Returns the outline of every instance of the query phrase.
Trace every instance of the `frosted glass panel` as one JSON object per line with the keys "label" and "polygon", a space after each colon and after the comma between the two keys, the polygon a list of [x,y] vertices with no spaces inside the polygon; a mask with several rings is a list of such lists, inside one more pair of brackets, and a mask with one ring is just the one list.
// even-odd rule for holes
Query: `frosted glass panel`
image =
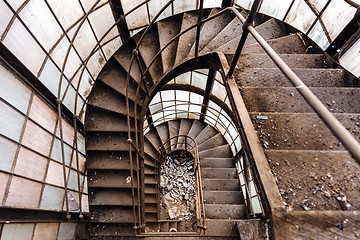
{"label": "frosted glass panel", "polygon": [[213,87],[212,91],[212,95],[216,96],[218,98],[222,101],[224,101],[227,94],[225,87],[217,81],[215,81]]}
{"label": "frosted glass panel", "polygon": [[[112,41],[108,43],[104,46],[102,48],[104,52],[106,58],[109,59],[114,53],[122,44],[120,37],[118,37]],[[113,29],[111,33],[110,31],[110,36],[116,35],[117,34],[112,34],[117,32],[117,30]]]}
{"label": "frosted glass panel", "polygon": [[[63,173],[63,169],[62,165],[52,161],[51,160],[49,165],[48,172],[46,179],[46,182],[57,186],[64,187]],[[69,169],[67,167],[66,172],[68,174]]]}
{"label": "frosted glass panel", "polygon": [[254,1],[255,0],[235,0],[234,3],[242,7],[247,10],[250,10],[251,7]]}
{"label": "frosted glass panel", "polygon": [[[151,0],[148,4],[149,6],[150,18],[152,21],[157,14],[169,1],[170,0]],[[157,21],[172,15],[172,5],[170,4],[164,11],[157,20]]]}
{"label": "frosted glass panel", "polygon": [[56,0],[49,0],[47,1],[57,17],[60,23],[63,27],[65,29],[67,29],[83,16],[84,14],[78,1],[70,0],[60,0],[62,1]]}
{"label": "frosted glass panel", "polygon": [[309,3],[319,12],[321,12],[328,1],[329,0],[309,0]]}
{"label": "frosted glass panel", "polygon": [[[60,42],[55,48],[51,54],[51,56],[58,67],[61,69],[63,65],[68,48],[70,44],[68,40],[64,37]],[[80,59],[72,47],[66,62],[66,66],[64,70],[65,75],[69,78],[68,79],[72,76],[81,64],[81,60]]]}
{"label": "frosted glass panel", "polygon": [[187,73],[182,74],[177,77],[176,78],[176,83],[179,84],[190,84],[191,76],[191,72],[187,72]]}
{"label": "frosted glass panel", "polygon": [[41,197],[41,202],[40,207],[43,209],[56,210],[54,209],[58,210],[62,209],[62,206],[64,197],[64,193],[65,193],[64,189],[59,188],[48,185],[45,185],[45,186],[42,198]]}
{"label": "frosted glass panel", "polygon": [[273,0],[269,1],[263,1],[260,10],[260,12],[268,15],[281,20],[285,17],[285,15],[289,8],[293,0]]}
{"label": "frosted glass panel", "polygon": [[[91,14],[88,17],[96,35],[98,40],[100,40],[107,31],[114,25],[115,21],[113,16],[112,11],[109,5],[104,5],[106,6],[101,7]],[[108,35],[104,38],[102,42],[105,42],[109,40],[113,37],[119,35],[119,33],[116,26],[115,26]],[[98,20],[101,19],[101,21]]]}
{"label": "frosted glass panel", "polygon": [[0,7],[1,11],[0,20],[0,38],[1,38],[13,15],[13,13],[12,12],[4,2],[5,1],[0,1]]}
{"label": "frosted glass panel", "polygon": [[206,0],[208,1],[204,1],[204,8],[208,8],[221,7],[222,1],[223,0]]}
{"label": "frosted glass panel", "polygon": [[192,85],[202,89],[204,90],[206,86],[208,76],[206,75],[201,74],[199,73],[193,72],[192,75]]}
{"label": "frosted glass panel", "polygon": [[74,239],[75,237],[76,223],[60,223],[60,226],[58,236],[58,240],[65,240]]}
{"label": "frosted glass panel", "polygon": [[9,191],[9,194],[5,205],[8,206],[16,207],[31,208],[37,208],[40,196],[41,190],[42,185],[39,183],[15,176],[12,179]]}
{"label": "frosted glass panel", "polygon": [[[81,4],[82,4],[86,12],[88,12],[93,6],[97,1],[98,0],[81,0]],[[95,8],[97,8],[99,6],[103,5],[103,4],[108,2],[108,0],[101,0],[100,2],[99,0],[99,4],[98,2]]]}
{"label": "frosted glass panel", "polygon": [[45,53],[35,41],[32,37],[20,22],[20,21],[16,19],[13,24],[12,27],[3,42],[6,47],[31,71],[36,76],[45,57]]}
{"label": "frosted glass panel", "polygon": [[27,121],[27,123],[25,129],[24,137],[22,143],[26,146],[46,156],[50,155],[49,154],[52,141],[52,135],[51,135],[47,132],[30,121]]}
{"label": "frosted glass panel", "polygon": [[352,71],[352,72],[355,76],[360,77],[360,74],[359,61],[355,61],[359,59],[360,59],[360,38],[345,54],[341,56],[340,61],[340,62],[347,70]]}
{"label": "frosted glass panel", "polygon": [[39,181],[43,181],[44,176],[46,169],[48,161],[47,158],[41,156],[23,147],[21,147],[19,153],[16,163],[16,166],[14,172],[18,175],[19,175],[32,179]]}
{"label": "frosted glass panel", "polygon": [[[17,148],[17,144],[13,143],[13,142],[6,139],[2,137],[0,137],[0,147],[1,151],[0,160],[0,170],[10,172],[12,168],[15,155]],[[1,202],[1,198],[0,200]]]}
{"label": "frosted glass panel", "polygon": [[34,95],[34,96],[31,107],[29,117],[37,123],[46,129],[50,132],[54,132],[57,119],[57,115],[54,109],[50,108],[46,103],[41,100],[38,96]]}
{"label": "frosted glass panel", "polygon": [[322,18],[324,23],[326,27],[331,39],[334,40],[354,16],[356,12],[356,9],[345,2],[346,1],[340,0],[332,0],[328,6],[324,11],[322,15]]}
{"label": "frosted glass panel", "polygon": [[180,90],[176,90],[176,100],[187,102],[189,101],[189,97],[190,93],[186,91]]}
{"label": "frosted glass panel", "polygon": [[316,44],[324,50],[325,50],[330,44],[322,26],[319,21],[320,20],[317,20],[314,26],[311,30],[308,35]]}
{"label": "frosted glass panel", "polygon": [[181,13],[179,12],[184,12],[190,10],[194,10],[196,9],[196,5],[197,1],[196,0],[182,1],[176,1],[176,0],[173,2],[174,6],[174,14]]}
{"label": "frosted glass panel", "polygon": [[29,1],[25,8],[21,11],[19,15],[31,32],[44,48],[48,51],[62,34],[62,30],[52,14],[44,1]]}
{"label": "frosted glass panel", "polygon": [[0,172],[0,199],[1,203],[4,197],[6,188],[8,181],[10,175],[2,172]]}
{"label": "frosted glass panel", "polygon": [[5,224],[3,227],[2,236],[1,234],[2,238],[1,239],[11,240],[15,240],[19,239],[24,240],[32,240],[32,236],[33,232],[34,224]]}
{"label": "frosted glass panel", "polygon": [[[44,67],[39,77],[40,81],[56,96],[58,96],[58,91],[60,76],[60,71],[50,59],[49,58],[46,62]],[[64,87],[66,84],[66,80],[63,76],[62,80],[63,84],[62,83],[61,93],[63,93],[65,89]]]}
{"label": "frosted glass panel", "polygon": [[43,239],[50,240],[56,240],[57,238],[57,232],[59,227],[59,223],[37,223],[35,227],[34,236],[33,235],[33,240],[45,240]]}
{"label": "frosted glass panel", "polygon": [[7,69],[0,65],[0,96],[12,105],[14,106],[21,111],[21,112],[26,113],[28,108],[31,92],[26,86],[9,71]]}
{"label": "frosted glass panel", "polygon": [[100,50],[99,50],[92,55],[87,64],[87,67],[91,73],[94,78],[95,79],[98,75],[100,71],[105,64],[106,63],[105,60],[104,56]]}
{"label": "frosted glass panel", "polygon": [[[138,8],[130,14],[126,16],[126,19],[129,30],[130,30],[142,27],[148,24],[149,23],[148,16],[147,8],[146,4],[143,4],[142,6]],[[124,12],[126,14],[131,10],[140,4],[144,2],[144,0],[137,0],[131,1],[121,0]]]}
{"label": "frosted glass panel", "polygon": [[[305,33],[307,32],[316,19],[316,17],[309,7],[304,1],[305,0],[295,0],[295,1],[285,20],[285,22],[286,22],[301,31]],[[298,17],[301,16],[303,17]]]}
{"label": "frosted glass panel", "polygon": [[[82,59],[83,60],[85,60],[89,55],[92,49],[96,44],[97,42],[89,24],[88,21],[84,21],[81,26],[80,29],[77,34],[74,42],[74,46]],[[73,39],[73,35],[78,28],[80,23],[79,23],[69,32],[70,39]]]}
{"label": "frosted glass panel", "polygon": [[[62,121],[63,133],[63,140],[67,143],[72,146],[74,141],[74,130],[73,126],[69,124],[66,120],[63,119]],[[59,127],[59,125],[56,132],[56,136],[59,138],[60,138]]]}
{"label": "frosted glass panel", "polygon": [[[61,144],[60,140],[56,138],[54,142],[53,148],[52,149],[51,158],[57,161],[62,164]],[[64,144],[64,148],[65,164],[68,165],[70,164],[71,156],[72,152],[72,148],[71,148],[66,144]]]}
{"label": "frosted glass panel", "polygon": [[0,133],[12,139],[12,140],[19,141],[22,129],[24,123],[25,117],[16,111],[6,104],[4,102],[0,101]]}

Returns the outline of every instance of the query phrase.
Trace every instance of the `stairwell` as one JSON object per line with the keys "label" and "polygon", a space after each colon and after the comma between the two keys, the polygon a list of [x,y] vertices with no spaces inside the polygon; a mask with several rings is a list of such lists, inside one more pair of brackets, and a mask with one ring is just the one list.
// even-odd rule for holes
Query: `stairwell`
{"label": "stairwell", "polygon": [[[133,46],[140,38],[140,34],[135,35],[132,42],[125,43],[114,55],[101,72],[89,97],[85,121],[89,198],[91,220],[90,239],[127,239],[141,237],[148,239],[166,239],[172,237],[188,239],[237,239],[243,234],[239,223],[248,217],[235,166],[234,157],[228,144],[215,128],[201,121],[190,119],[177,119],[165,122],[151,129],[146,135],[142,137],[141,121],[150,99],[163,84],[161,80],[171,74],[173,70],[180,71],[181,64],[194,57],[196,27],[176,40],[149,66],[157,52],[177,34],[197,22],[197,12],[188,12],[160,21],[145,36],[137,54],[139,64],[133,64],[128,76]],[[352,209],[358,210],[359,196],[359,166],[350,156],[303,100],[254,39],[250,37],[238,62],[235,77],[243,100],[259,140],[262,145],[286,208],[299,211],[312,210],[345,210],[336,197],[345,194]],[[323,54],[307,54],[307,48],[300,34],[288,34],[288,29],[280,22],[270,19],[255,27],[259,32],[290,66],[331,110],[336,116],[355,136],[359,137],[359,111],[357,101],[360,94],[357,79],[352,77]],[[180,222],[162,224],[159,218],[158,174],[159,159],[158,150],[168,140],[177,135],[186,135],[194,138],[198,145],[202,174],[206,219],[206,230],[199,235],[197,229],[184,226]],[[229,14],[225,14],[202,25],[203,32],[199,42],[199,56],[214,52],[223,52],[230,63],[242,31],[241,21]],[[129,143],[128,138],[139,140],[141,157]],[[179,138],[170,140],[172,145],[169,151],[184,147]],[[205,16],[216,14],[219,10],[214,9],[206,11]],[[255,238],[266,238],[267,234],[262,230]],[[179,229],[177,233],[168,233],[171,227]],[[141,223],[146,226],[146,230],[134,227]],[[296,232],[290,227],[290,232],[296,236]],[[143,70],[148,67],[149,71],[143,75]],[[126,95],[129,99],[127,112]],[[146,78],[146,84],[140,84]],[[318,187],[314,195],[314,186]],[[356,184],[349,185],[349,181]]]}

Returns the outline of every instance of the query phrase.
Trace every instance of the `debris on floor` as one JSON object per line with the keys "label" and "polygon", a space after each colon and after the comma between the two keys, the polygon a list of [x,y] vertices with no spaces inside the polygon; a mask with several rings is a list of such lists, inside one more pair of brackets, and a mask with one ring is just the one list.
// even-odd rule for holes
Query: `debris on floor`
{"label": "debris on floor", "polygon": [[195,187],[194,164],[192,155],[186,151],[177,151],[167,156],[161,165],[160,176],[160,208],[162,213],[166,212],[165,216],[161,216],[166,219],[190,220],[196,218],[195,213]]}

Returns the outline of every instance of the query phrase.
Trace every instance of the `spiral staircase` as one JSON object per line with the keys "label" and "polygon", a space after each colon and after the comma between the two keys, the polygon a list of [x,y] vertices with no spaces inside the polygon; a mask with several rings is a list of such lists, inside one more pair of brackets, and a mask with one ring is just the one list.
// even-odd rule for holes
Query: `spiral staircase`
{"label": "spiral staircase", "polygon": [[[199,59],[195,60],[196,27],[188,31],[170,44],[150,65],[155,55],[175,36],[197,22],[198,11],[183,13],[157,22],[144,37],[138,51],[133,51],[135,44],[140,40],[141,32],[126,43],[117,51],[102,70],[88,99],[85,127],[86,133],[87,168],[89,183],[90,231],[91,239],[129,239],[133,238],[164,239],[174,237],[188,239],[238,239],[243,233],[238,223],[242,221],[250,221],[238,179],[233,155],[228,144],[218,130],[200,120],[188,119],[175,119],[150,128],[149,132],[144,136],[142,126],[147,107],[151,99],[164,85],[164,80],[189,70],[193,65],[213,67],[214,62],[210,61],[212,52],[223,52],[230,64],[243,30],[240,20],[229,13],[203,24],[199,41]],[[235,75],[242,97],[266,154],[269,159],[280,159],[275,162],[290,161],[290,166],[295,167],[297,158],[304,162],[314,158],[335,162],[341,158],[346,158],[349,163],[353,160],[307,105],[253,38],[249,36],[240,58]],[[355,135],[359,135],[360,108],[357,104],[360,94],[357,81],[321,53],[311,53],[305,41],[300,34],[295,33],[283,24],[273,19],[265,20],[258,19],[256,29],[260,34],[286,62],[292,68],[301,76],[316,94]],[[159,218],[158,174],[159,158],[158,150],[170,139],[176,143],[176,135],[188,135],[195,139],[198,144],[204,194],[206,230],[198,231],[198,226],[185,226],[181,221],[163,224]],[[204,17],[211,16],[217,13],[219,9],[204,10]],[[268,238],[265,230],[257,232],[257,238]],[[179,143],[170,150],[180,149],[184,146]],[[177,233],[169,233],[171,227],[176,227]],[[358,165],[354,162],[350,164],[353,168],[358,169]],[[292,171],[291,167],[284,167],[284,171]],[[131,64],[133,53],[137,59]],[[149,71],[144,76],[143,71],[149,67]],[[139,142],[138,149],[131,144]],[[278,177],[286,173],[277,171]],[[144,226],[140,229],[133,226]]]}

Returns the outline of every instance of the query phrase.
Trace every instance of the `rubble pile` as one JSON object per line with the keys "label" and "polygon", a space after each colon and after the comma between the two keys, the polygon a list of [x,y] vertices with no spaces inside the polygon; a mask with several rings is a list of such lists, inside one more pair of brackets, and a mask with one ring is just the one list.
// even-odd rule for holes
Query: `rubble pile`
{"label": "rubble pile", "polygon": [[194,164],[192,155],[186,151],[176,151],[166,157],[161,166],[160,173],[160,208],[164,219],[190,220],[195,218],[195,187]]}

